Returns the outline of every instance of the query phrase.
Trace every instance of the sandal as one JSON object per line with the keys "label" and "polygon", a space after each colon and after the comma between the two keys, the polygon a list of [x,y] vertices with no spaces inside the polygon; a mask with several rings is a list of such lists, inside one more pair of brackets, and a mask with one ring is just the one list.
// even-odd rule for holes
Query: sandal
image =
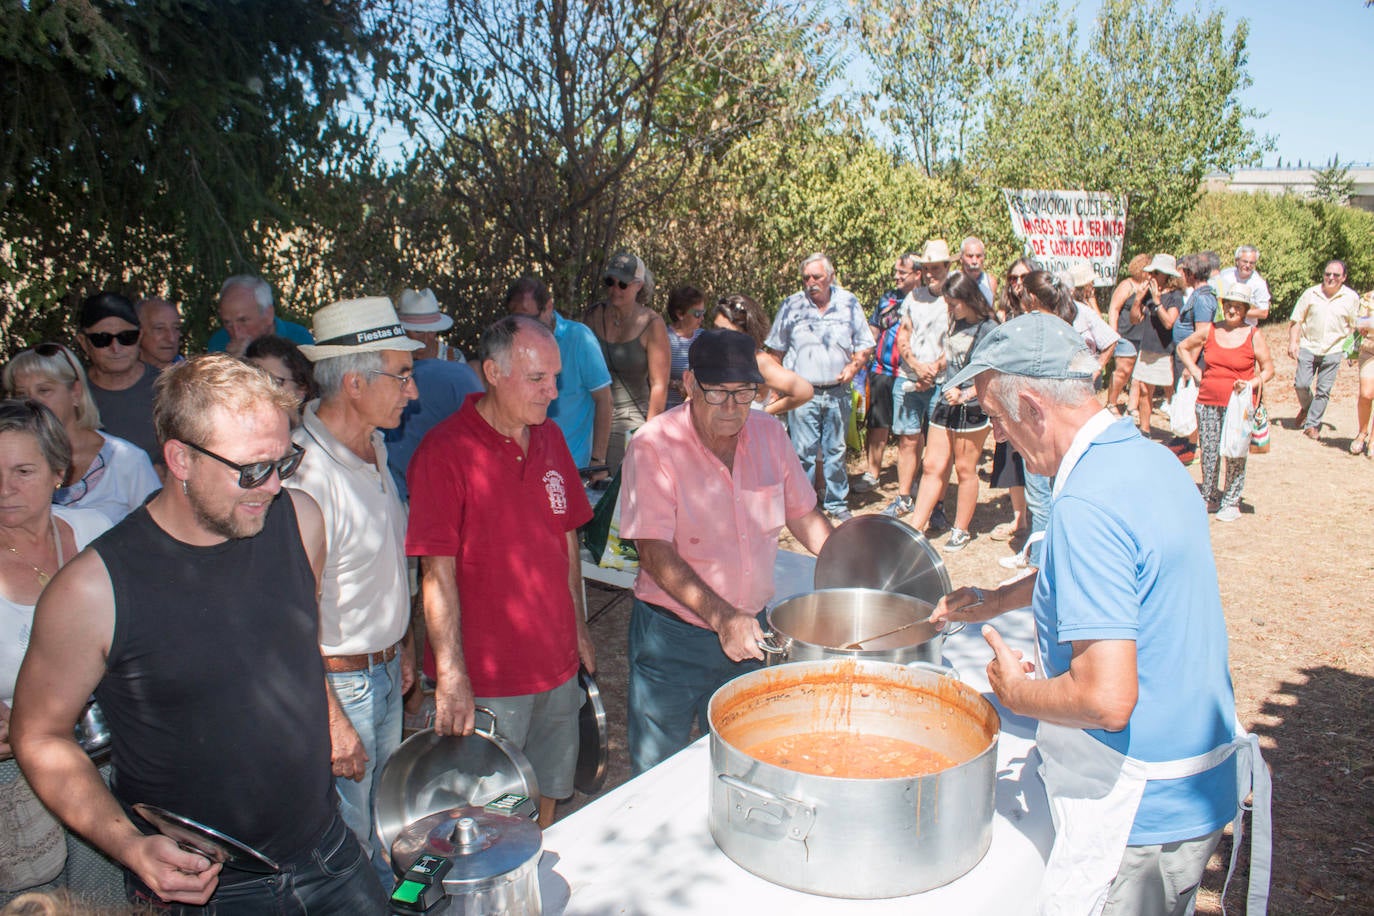
{"label": "sandal", "polygon": [[1368,440],[1364,435],[1360,435],[1350,444],[1350,454],[1357,455],[1368,452]]}

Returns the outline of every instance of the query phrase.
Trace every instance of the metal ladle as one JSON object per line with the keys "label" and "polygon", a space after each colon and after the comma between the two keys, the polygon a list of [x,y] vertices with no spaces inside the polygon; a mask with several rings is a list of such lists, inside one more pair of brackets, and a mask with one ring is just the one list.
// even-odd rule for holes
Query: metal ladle
{"label": "metal ladle", "polygon": [[[847,650],[861,650],[864,643],[873,642],[897,634],[913,627],[920,626],[928,623],[930,618],[928,617],[907,623],[886,632],[849,643],[840,648]],[[960,609],[976,607],[984,603],[985,595],[981,588],[971,588],[976,597],[974,602],[960,606]],[[946,629],[947,635],[963,628],[963,624],[959,623],[955,625],[958,629]]]}

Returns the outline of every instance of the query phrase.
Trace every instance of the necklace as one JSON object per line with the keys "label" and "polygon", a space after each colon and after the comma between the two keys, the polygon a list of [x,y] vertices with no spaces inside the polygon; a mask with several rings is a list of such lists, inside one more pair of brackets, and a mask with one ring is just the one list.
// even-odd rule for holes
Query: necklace
{"label": "necklace", "polygon": [[[35,573],[40,588],[45,588],[52,577],[39,566],[31,563],[21,556],[17,548],[12,545],[7,545],[7,549],[22,563],[29,565]],[[61,565],[60,554],[60,549],[57,544],[57,537],[56,524],[54,519],[51,529],[54,547],[59,557],[59,566]]]}

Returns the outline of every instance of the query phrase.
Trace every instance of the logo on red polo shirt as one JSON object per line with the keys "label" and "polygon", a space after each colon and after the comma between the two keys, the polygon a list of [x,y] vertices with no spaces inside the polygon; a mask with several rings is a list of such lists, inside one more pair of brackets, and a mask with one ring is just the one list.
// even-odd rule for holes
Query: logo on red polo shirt
{"label": "logo on red polo shirt", "polygon": [[548,470],[543,477],[543,481],[552,511],[557,515],[566,515],[568,505],[564,477],[556,470]]}

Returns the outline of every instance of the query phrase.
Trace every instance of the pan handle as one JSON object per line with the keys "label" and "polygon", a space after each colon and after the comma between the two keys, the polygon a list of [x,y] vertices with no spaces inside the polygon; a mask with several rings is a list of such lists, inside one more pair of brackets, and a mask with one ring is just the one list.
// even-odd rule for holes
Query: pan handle
{"label": "pan handle", "polygon": [[474,724],[474,730],[483,734],[488,738],[492,738],[498,734],[498,729],[497,716],[493,710],[484,706],[478,705],[474,707],[474,721],[476,713],[484,713],[490,720],[490,725],[488,730],[484,732]]}
{"label": "pan handle", "polygon": [[773,632],[769,631],[765,631],[762,638],[756,641],[758,646],[764,653],[771,655],[785,655],[790,647],[790,640],[784,642]]}
{"label": "pan handle", "polygon": [[926,671],[943,677],[947,677],[956,680],[960,680],[960,676],[958,670],[952,666],[946,666],[937,664],[930,662],[919,660],[906,663],[905,667],[909,669],[914,669]]}

